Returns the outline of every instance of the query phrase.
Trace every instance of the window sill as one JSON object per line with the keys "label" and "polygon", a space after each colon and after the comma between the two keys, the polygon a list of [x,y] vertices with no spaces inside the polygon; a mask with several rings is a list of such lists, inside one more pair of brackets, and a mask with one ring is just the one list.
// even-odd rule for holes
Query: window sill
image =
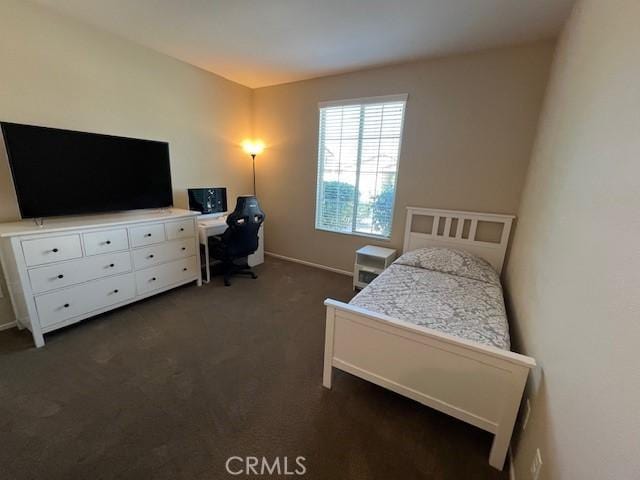
{"label": "window sill", "polygon": [[354,237],[361,237],[376,240],[382,242],[391,242],[391,236],[388,237],[379,235],[363,233],[359,232],[345,232],[326,229],[316,226],[314,230],[318,231],[336,234]]}

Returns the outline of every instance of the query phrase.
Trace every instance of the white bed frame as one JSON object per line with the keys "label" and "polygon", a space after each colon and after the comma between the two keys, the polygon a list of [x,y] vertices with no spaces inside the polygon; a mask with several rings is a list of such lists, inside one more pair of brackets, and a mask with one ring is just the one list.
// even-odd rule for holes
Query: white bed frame
{"label": "white bed frame", "polygon": [[[337,368],[400,394],[494,434],[489,460],[491,466],[502,470],[528,374],[536,364],[533,358],[497,348],[483,345],[331,299],[327,299],[323,386],[331,389],[333,368]],[[430,246],[449,246],[466,250],[486,259],[501,273],[509,237],[513,216],[408,207],[403,252]],[[502,224],[502,231],[497,242],[477,241],[477,228],[483,222]],[[415,232],[412,227],[416,216],[434,217],[430,233]]]}

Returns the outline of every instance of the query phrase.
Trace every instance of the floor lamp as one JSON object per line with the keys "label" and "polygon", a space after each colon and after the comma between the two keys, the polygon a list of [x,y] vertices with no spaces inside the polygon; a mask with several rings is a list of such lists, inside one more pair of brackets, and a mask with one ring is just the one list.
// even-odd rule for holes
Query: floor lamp
{"label": "floor lamp", "polygon": [[249,154],[252,158],[253,168],[253,191],[255,197],[256,195],[256,184],[255,163],[255,159],[256,155],[261,154],[264,150],[264,143],[260,140],[245,140],[242,144],[244,151]]}

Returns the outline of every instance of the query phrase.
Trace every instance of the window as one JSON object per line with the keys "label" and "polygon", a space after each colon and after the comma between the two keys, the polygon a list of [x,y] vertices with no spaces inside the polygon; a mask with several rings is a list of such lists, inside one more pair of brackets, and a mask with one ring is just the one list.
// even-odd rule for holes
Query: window
{"label": "window", "polygon": [[400,95],[320,104],[318,171],[316,209],[316,228],[335,232],[367,235],[390,238],[404,114],[407,95]]}

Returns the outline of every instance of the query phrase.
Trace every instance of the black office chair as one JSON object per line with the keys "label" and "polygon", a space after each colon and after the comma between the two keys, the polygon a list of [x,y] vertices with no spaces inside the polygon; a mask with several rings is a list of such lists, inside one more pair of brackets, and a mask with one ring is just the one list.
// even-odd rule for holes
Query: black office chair
{"label": "black office chair", "polygon": [[247,274],[256,280],[257,276],[247,264],[247,257],[255,252],[258,248],[258,232],[265,218],[265,213],[261,210],[256,196],[240,196],[237,200],[235,210],[227,218],[228,229],[221,235],[209,238],[209,247],[212,258],[222,261],[221,265],[225,286],[231,286],[230,279],[232,275]]}

